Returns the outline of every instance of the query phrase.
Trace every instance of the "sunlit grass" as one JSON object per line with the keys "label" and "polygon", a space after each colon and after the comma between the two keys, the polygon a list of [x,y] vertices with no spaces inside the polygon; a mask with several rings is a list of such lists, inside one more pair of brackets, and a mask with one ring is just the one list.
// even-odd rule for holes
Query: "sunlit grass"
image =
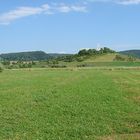
{"label": "sunlit grass", "polygon": [[139,133],[140,127],[139,123],[140,121],[139,97],[140,89],[139,85],[140,81],[140,72],[137,70],[115,70],[111,71],[107,70],[78,69],[49,69],[51,70],[43,69],[29,70],[6,70],[2,73],[0,73],[0,139],[37,139],[41,140],[48,139],[52,140],[57,139],[76,140],[95,139],[101,137],[114,135]]}

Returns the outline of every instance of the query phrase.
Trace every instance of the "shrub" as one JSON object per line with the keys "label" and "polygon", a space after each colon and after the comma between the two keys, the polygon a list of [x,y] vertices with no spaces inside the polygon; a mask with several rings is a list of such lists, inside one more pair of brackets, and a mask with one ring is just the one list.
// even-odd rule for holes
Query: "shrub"
{"label": "shrub", "polygon": [[4,71],[3,70],[2,66],[0,66],[0,72]]}
{"label": "shrub", "polygon": [[4,64],[2,65],[10,65],[10,61],[4,61],[0,63]]}
{"label": "shrub", "polygon": [[118,61],[125,61],[125,57],[124,57],[120,55],[116,55],[115,59],[113,60]]}
{"label": "shrub", "polygon": [[77,65],[77,67],[86,67],[88,65],[84,64],[80,64],[82,65]]}
{"label": "shrub", "polygon": [[66,68],[68,66],[64,65],[50,65],[51,68]]}
{"label": "shrub", "polygon": [[128,56],[128,57],[127,61],[131,62],[136,61],[136,58],[132,56]]}

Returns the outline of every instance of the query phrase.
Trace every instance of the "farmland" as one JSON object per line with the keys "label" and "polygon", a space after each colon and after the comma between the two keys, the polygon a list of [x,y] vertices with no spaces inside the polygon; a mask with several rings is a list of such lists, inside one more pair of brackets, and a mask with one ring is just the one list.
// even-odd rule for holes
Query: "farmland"
{"label": "farmland", "polygon": [[0,3],[0,86],[0,140],[140,140],[140,0],[48,0],[1,0]]}
{"label": "farmland", "polygon": [[10,70],[6,70],[0,74],[0,139],[9,140],[9,139],[16,140],[24,139],[28,140],[35,139],[42,140],[46,139],[51,140],[59,139],[64,140],[82,140],[104,139],[116,137],[120,139],[128,138],[139,139],[140,127],[140,73],[139,69],[119,70],[113,69],[114,70],[106,69],[97,69],[89,68],[85,69],[81,68],[68,68],[66,69],[30,69]]}

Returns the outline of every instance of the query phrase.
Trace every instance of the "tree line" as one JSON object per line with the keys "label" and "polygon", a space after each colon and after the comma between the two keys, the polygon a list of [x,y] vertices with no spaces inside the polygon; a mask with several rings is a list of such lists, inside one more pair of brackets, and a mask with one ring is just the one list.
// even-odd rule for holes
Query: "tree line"
{"label": "tree line", "polygon": [[77,54],[66,56],[59,57],[56,59],[57,61],[72,62],[74,61],[81,62],[90,57],[90,56],[94,56],[110,53],[115,53],[115,51],[109,48],[105,47],[103,48],[98,49],[100,50],[94,49],[84,49],[80,50]]}

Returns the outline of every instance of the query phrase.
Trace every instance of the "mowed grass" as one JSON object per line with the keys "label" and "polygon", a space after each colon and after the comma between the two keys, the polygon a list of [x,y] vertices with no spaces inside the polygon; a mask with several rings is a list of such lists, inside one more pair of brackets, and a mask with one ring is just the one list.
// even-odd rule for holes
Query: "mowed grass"
{"label": "mowed grass", "polygon": [[0,139],[3,140],[51,140],[83,140],[106,139],[107,137],[127,135],[137,135],[139,138],[140,128],[140,71],[136,70],[115,70],[111,71],[107,70],[79,69],[60,69],[54,70],[40,69],[32,70],[6,70],[2,73],[0,73]]}
{"label": "mowed grass", "polygon": [[95,56],[93,56],[88,59],[84,61],[86,62],[113,62],[117,54],[113,54],[115,53],[111,54],[105,54],[97,56],[93,57]]}

